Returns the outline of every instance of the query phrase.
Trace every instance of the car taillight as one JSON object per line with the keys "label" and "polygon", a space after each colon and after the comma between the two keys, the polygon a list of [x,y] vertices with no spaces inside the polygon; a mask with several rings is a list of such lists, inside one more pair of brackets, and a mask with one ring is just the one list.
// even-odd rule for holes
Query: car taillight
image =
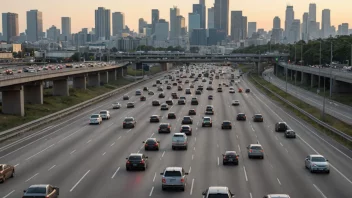
{"label": "car taillight", "polygon": [[126,163],[129,164],[130,164],[130,161],[128,159]]}
{"label": "car taillight", "polygon": [[180,182],[184,183],[184,178],[182,178],[181,177]]}
{"label": "car taillight", "polygon": [[236,156],[236,160],[237,159],[240,157]]}
{"label": "car taillight", "polygon": [[223,159],[226,159],[226,156],[224,156]]}
{"label": "car taillight", "polygon": [[157,144],[156,142],[154,146],[158,146],[158,142]]}
{"label": "car taillight", "polygon": [[147,142],[145,145],[146,146],[148,146]]}
{"label": "car taillight", "polygon": [[166,183],[166,179],[164,177],[162,180],[162,183]]}
{"label": "car taillight", "polygon": [[142,159],[140,163],[143,164],[145,163],[144,159]]}
{"label": "car taillight", "polygon": [[263,153],[264,151],[265,150],[261,150],[259,151]]}
{"label": "car taillight", "polygon": [[126,124],[126,122],[123,122],[123,124]]}
{"label": "car taillight", "polygon": [[249,152],[252,153],[252,149],[250,149]]}
{"label": "car taillight", "polygon": [[168,126],[168,128],[171,128],[171,126]]}

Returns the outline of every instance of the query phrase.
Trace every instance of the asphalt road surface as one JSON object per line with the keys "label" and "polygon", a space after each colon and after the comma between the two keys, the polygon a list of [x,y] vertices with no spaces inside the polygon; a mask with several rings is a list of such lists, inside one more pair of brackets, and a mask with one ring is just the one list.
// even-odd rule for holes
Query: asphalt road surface
{"label": "asphalt road surface", "polygon": [[[237,92],[233,94],[228,93],[228,87],[224,87],[224,92],[221,93],[216,92],[219,83],[228,82],[228,79],[213,80],[214,91],[205,91],[198,98],[200,102],[198,107],[190,104],[191,95],[184,95],[184,91],[177,91],[174,85],[172,90],[164,90],[167,98],[160,99],[163,102],[170,96],[171,92],[178,92],[179,95],[188,97],[186,105],[174,104],[169,111],[161,111],[160,107],[153,107],[151,101],[159,97],[155,87],[150,86],[155,80],[145,84],[156,92],[156,96],[147,96],[147,101],[139,101],[139,96],[133,96],[136,89],[125,91],[130,95],[130,101],[136,102],[135,108],[127,109],[126,106],[127,101],[122,101],[122,93],[115,97],[85,109],[60,121],[51,124],[26,137],[20,137],[0,146],[0,162],[16,165],[16,176],[0,184],[0,197],[15,198],[21,197],[24,189],[27,189],[31,184],[51,184],[60,187],[60,196],[65,198],[87,197],[88,198],[129,197],[129,198],[158,197],[201,197],[202,190],[214,185],[228,186],[237,197],[244,198],[261,197],[269,193],[288,193],[292,198],[314,197],[314,198],[350,198],[352,194],[352,155],[350,151],[321,134],[271,102],[251,86],[244,77],[238,85],[235,86]],[[196,109],[198,115],[193,116],[193,135],[189,136],[188,150],[171,150],[172,134],[157,134],[158,123],[149,123],[149,115],[158,114],[162,116],[162,122],[171,122],[172,132],[179,132],[183,116],[187,115],[189,109]],[[162,191],[160,174],[167,166],[182,166],[189,173],[185,191]],[[312,174],[304,168],[304,159],[309,154],[319,153],[325,156],[331,163],[331,174]],[[126,171],[125,159],[131,153],[144,153],[149,157],[149,166],[146,171]],[[296,139],[285,139],[282,133],[274,132],[274,125],[277,121],[285,120],[298,136]],[[89,114],[96,113],[103,109],[109,109],[112,115],[111,119],[103,122],[102,125],[88,125]],[[246,147],[250,144],[259,142],[264,147],[265,159],[248,159]],[[222,155],[226,150],[236,150],[240,154],[239,166],[222,166]],[[201,124],[206,105],[211,104],[215,106],[215,115],[211,116],[213,118],[213,128],[202,128]],[[142,141],[150,137],[155,137],[161,141],[160,151],[144,151]],[[235,118],[238,112],[245,112],[250,119],[255,113],[263,113],[264,123],[254,123],[249,119],[247,121],[236,121]],[[122,122],[125,116],[133,116],[137,121],[136,129],[122,129]],[[233,130],[221,130],[222,120],[232,120]],[[122,109],[114,110],[110,108],[113,101],[120,101],[123,105]],[[169,120],[165,117],[169,111],[177,113],[177,119]],[[238,93],[236,87],[251,88],[251,93]],[[232,100],[237,99],[240,100],[240,106],[235,107],[230,105]],[[208,100],[208,95],[213,94],[214,100]],[[205,84],[205,89],[208,83],[198,82],[195,84]]]}
{"label": "asphalt road surface", "polygon": [[[347,105],[342,104],[338,102],[326,98],[325,107],[325,112],[330,115],[335,117],[351,125],[352,125],[352,107]],[[293,85],[289,83],[287,83],[287,87],[288,93],[313,106],[317,108],[322,110],[323,106],[323,100],[324,100],[322,96],[316,94]],[[273,69],[268,69],[262,74],[265,74],[264,79],[270,82],[278,87],[283,90],[286,91],[286,82],[276,77],[273,73]],[[322,87],[320,91],[324,91]]]}

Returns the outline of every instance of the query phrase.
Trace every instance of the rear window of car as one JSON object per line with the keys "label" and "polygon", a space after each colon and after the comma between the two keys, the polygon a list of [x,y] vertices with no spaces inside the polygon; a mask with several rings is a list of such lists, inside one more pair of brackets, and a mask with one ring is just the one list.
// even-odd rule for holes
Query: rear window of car
{"label": "rear window of car", "polygon": [[159,117],[157,116],[151,116],[151,118],[155,119]]}
{"label": "rear window of car", "polygon": [[230,125],[232,123],[228,122],[223,122],[224,125]]}
{"label": "rear window of car", "polygon": [[183,120],[190,120],[190,117],[184,117]]}
{"label": "rear window of car", "polygon": [[131,118],[126,118],[125,121],[130,122],[128,121],[133,121],[133,119]]}
{"label": "rear window of car", "polygon": [[145,143],[150,144],[155,143],[155,140],[147,140],[147,142]]}
{"label": "rear window of car", "polygon": [[100,116],[98,115],[92,115],[91,118],[98,118]]}
{"label": "rear window of car", "polygon": [[165,171],[164,176],[167,177],[181,177],[182,175],[180,171]]}
{"label": "rear window of car", "polygon": [[251,149],[256,150],[262,150],[262,147],[258,146],[252,146]]}
{"label": "rear window of car", "polygon": [[210,194],[209,193],[208,198],[229,198],[228,194]]}
{"label": "rear window of car", "polygon": [[168,128],[168,125],[167,124],[163,124],[158,127],[162,128]]}
{"label": "rear window of car", "polygon": [[101,111],[100,114],[107,114],[107,111]]}
{"label": "rear window of car", "polygon": [[141,156],[130,156],[129,159],[130,161],[134,161],[141,160]]}
{"label": "rear window of car", "polygon": [[203,121],[210,121],[210,118],[204,118]]}
{"label": "rear window of car", "polygon": [[255,115],[256,118],[262,118],[262,115]]}
{"label": "rear window of car", "polygon": [[186,126],[185,126],[181,128],[183,129],[181,130],[189,130],[190,127]]}
{"label": "rear window of car", "polygon": [[46,194],[46,188],[44,187],[30,187],[32,188],[28,188],[26,192],[26,193],[31,194],[35,194],[33,193],[38,194]]}

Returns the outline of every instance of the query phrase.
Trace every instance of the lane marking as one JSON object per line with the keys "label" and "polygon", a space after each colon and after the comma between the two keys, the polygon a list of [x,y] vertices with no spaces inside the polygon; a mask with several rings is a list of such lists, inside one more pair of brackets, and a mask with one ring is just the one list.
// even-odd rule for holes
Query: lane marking
{"label": "lane marking", "polygon": [[58,142],[59,144],[62,140],[63,141],[68,138],[77,133],[81,131],[84,131],[82,130],[88,126],[86,126],[74,132],[60,140]]}
{"label": "lane marking", "polygon": [[191,196],[193,192],[194,181],[194,179],[193,177],[192,181],[190,193]]}
{"label": "lane marking", "polygon": [[128,133],[132,130],[130,128],[126,133]]}
{"label": "lane marking", "polygon": [[71,156],[76,150],[72,150],[74,151],[70,152]]}
{"label": "lane marking", "polygon": [[11,191],[11,192],[4,196],[3,197],[3,198],[7,198],[8,197],[13,193],[16,191],[14,190]]}
{"label": "lane marking", "polygon": [[120,167],[118,167],[116,171],[114,173],[111,178],[112,179],[115,177],[117,173],[120,169]]}
{"label": "lane marking", "polygon": [[280,141],[280,145],[283,146],[283,145]]}
{"label": "lane marking", "polygon": [[278,140],[278,137],[275,135],[276,140]]}
{"label": "lane marking", "polygon": [[161,157],[163,157],[165,153],[165,152],[164,150]]}
{"label": "lane marking", "polygon": [[121,137],[120,135],[119,138],[117,139],[118,141]]}
{"label": "lane marking", "polygon": [[48,149],[55,145],[56,144],[53,144],[51,145],[46,148],[31,156],[26,159],[27,160],[28,160],[38,155]]}
{"label": "lane marking", "polygon": [[218,167],[219,165],[219,158],[218,156],[217,161]]}
{"label": "lane marking", "polygon": [[104,156],[106,153],[105,151],[102,155]]}
{"label": "lane marking", "polygon": [[286,152],[288,153],[289,152],[285,147]]}
{"label": "lane marking", "polygon": [[238,145],[239,153],[241,153],[240,145]]}
{"label": "lane marking", "polygon": [[194,155],[192,153],[192,161],[194,159]]}
{"label": "lane marking", "polygon": [[150,192],[149,197],[151,197],[154,189],[154,186],[153,186]]}
{"label": "lane marking", "polygon": [[155,133],[151,133],[153,134],[149,137],[152,138],[153,137]]}
{"label": "lane marking", "polygon": [[30,181],[32,179],[38,175],[40,173],[37,173],[25,181],[26,182]]}
{"label": "lane marking", "polygon": [[277,178],[278,183],[281,185],[281,183],[279,179]]}
{"label": "lane marking", "polygon": [[197,139],[196,138],[195,136],[195,143]]}
{"label": "lane marking", "polygon": [[218,149],[219,147],[219,145],[217,144]]}
{"label": "lane marking", "polygon": [[113,147],[111,146],[115,145],[115,142],[113,142],[110,146]]}
{"label": "lane marking", "polygon": [[18,165],[20,164],[16,164],[16,165],[13,166],[15,167],[20,166]]}
{"label": "lane marking", "polygon": [[246,182],[248,182],[248,179],[245,167],[244,165],[243,168],[245,176]]}
{"label": "lane marking", "polygon": [[85,143],[88,144],[92,141],[90,138],[90,140]]}
{"label": "lane marking", "polygon": [[239,139],[238,135],[236,135],[237,139]]}
{"label": "lane marking", "polygon": [[251,191],[250,194],[249,192],[250,198],[253,198],[252,195]]}
{"label": "lane marking", "polygon": [[154,183],[156,176],[156,171],[154,175],[153,181]]}
{"label": "lane marking", "polygon": [[190,175],[191,171],[191,165],[188,172]]}
{"label": "lane marking", "polygon": [[83,178],[80,178],[76,184],[70,189],[70,192],[72,192],[79,184],[86,176],[90,171],[89,169],[82,177]]}
{"label": "lane marking", "polygon": [[314,184],[313,185],[316,189],[321,195],[323,198],[327,198],[319,188]]}
{"label": "lane marking", "polygon": [[140,151],[139,149],[137,153],[141,152]]}
{"label": "lane marking", "polygon": [[55,165],[54,165],[47,170],[49,171],[57,166]]}
{"label": "lane marking", "polygon": [[195,148],[194,146],[194,150],[195,152]]}

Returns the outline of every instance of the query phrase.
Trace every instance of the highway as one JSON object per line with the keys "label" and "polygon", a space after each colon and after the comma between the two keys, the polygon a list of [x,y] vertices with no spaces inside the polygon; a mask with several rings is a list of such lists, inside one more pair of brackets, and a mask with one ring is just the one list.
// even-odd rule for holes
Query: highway
{"label": "highway", "polygon": [[[213,81],[214,91],[205,91],[198,96],[199,106],[190,105],[191,95],[185,95],[183,91],[178,91],[175,85],[170,91],[163,85],[166,98],[159,100],[164,101],[174,92],[187,97],[187,105],[173,105],[169,111],[161,111],[159,107],[152,107],[151,102],[157,98],[159,93],[152,85],[156,78],[145,84],[157,94],[150,96],[146,95],[147,101],[139,101],[139,96],[133,96],[137,86],[110,99],[92,106],[62,120],[52,123],[33,133],[0,144],[0,162],[16,165],[16,176],[0,185],[0,197],[9,198],[21,197],[24,190],[33,184],[50,184],[60,187],[60,197],[69,198],[85,197],[89,198],[122,197],[136,198],[147,197],[168,198],[179,197],[202,197],[201,192],[212,185],[227,185],[237,198],[257,198],[269,193],[287,193],[293,198],[311,197],[318,198],[349,198],[352,194],[352,152],[319,133],[314,129],[279,107],[264,96],[248,83],[246,77],[236,86],[236,93],[230,94],[226,86],[223,93],[216,92],[219,83],[230,81],[225,77]],[[192,108],[196,109],[197,115],[193,116],[193,135],[189,137],[188,150],[171,150],[172,134],[157,134],[158,123],[149,123],[149,116],[157,114],[162,116],[162,121],[171,123],[173,132],[179,132],[182,118]],[[161,173],[167,166],[181,166],[189,173],[185,191],[161,191]],[[331,174],[312,174],[304,168],[304,159],[308,154],[321,153],[331,162]],[[126,171],[125,164],[127,155],[137,152],[143,153],[149,157],[149,165],[146,171]],[[295,139],[285,139],[282,133],[274,132],[274,124],[279,121],[286,121],[299,137]],[[87,125],[90,113],[97,113],[103,109],[110,110],[112,118],[99,125]],[[258,142],[264,147],[265,159],[248,159],[246,147],[250,144]],[[236,150],[240,155],[239,166],[222,166],[222,154],[227,150]],[[207,104],[214,105],[215,115],[211,116],[213,120],[213,128],[202,128],[201,121]],[[151,136],[161,141],[160,151],[144,151],[142,142]],[[122,129],[122,121],[127,116],[132,116],[138,121],[135,129]],[[136,102],[135,108],[127,109],[126,102],[122,100],[123,94],[129,94],[130,100]],[[250,118],[256,113],[261,113],[264,117],[264,123],[253,123]],[[231,120],[233,126],[232,130],[221,130],[222,120]],[[248,121],[236,121],[236,115],[241,111],[247,114]],[[115,110],[111,109],[112,101],[120,101],[123,105],[121,109]],[[165,117],[168,112],[175,112],[178,118],[170,121]],[[251,88],[251,93],[237,93],[237,87]],[[235,107],[230,104],[233,99],[240,99],[240,106]],[[206,83],[196,82],[195,87],[200,84],[208,85],[208,78]],[[214,100],[207,100],[210,94],[214,95]]]}
{"label": "highway", "polygon": [[[351,125],[352,125],[352,107],[347,105],[342,104],[338,102],[331,100],[328,98],[326,98],[325,108],[325,112],[330,115],[335,117]],[[287,87],[288,93],[313,106],[319,109],[323,109],[323,97],[311,92],[298,87],[293,85],[289,83],[287,83]],[[285,81],[280,79],[273,74],[273,69],[268,69],[263,72],[263,75],[264,79],[270,82],[278,87],[284,91],[286,91],[286,83]],[[323,91],[323,88],[321,88],[321,91]],[[265,77],[264,75],[265,73],[266,75]]]}

